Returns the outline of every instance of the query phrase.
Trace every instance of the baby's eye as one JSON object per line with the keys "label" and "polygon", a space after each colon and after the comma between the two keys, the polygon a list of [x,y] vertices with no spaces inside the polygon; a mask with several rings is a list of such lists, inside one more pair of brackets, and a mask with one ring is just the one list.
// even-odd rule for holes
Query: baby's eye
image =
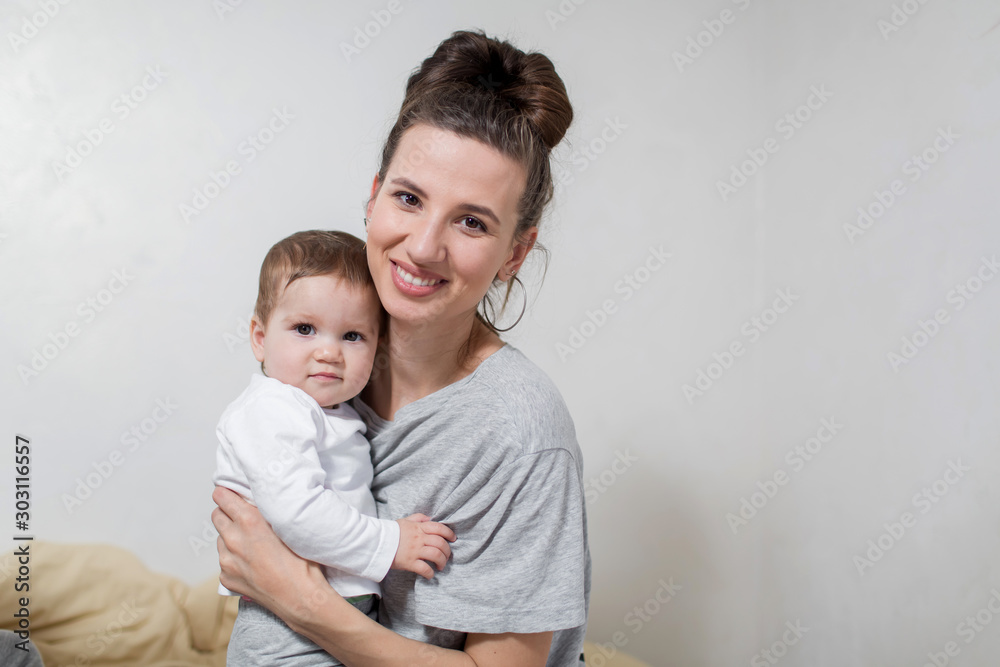
{"label": "baby's eye", "polygon": [[309,335],[315,332],[313,326],[308,324],[299,324],[295,326],[295,330],[298,334],[303,335]]}
{"label": "baby's eye", "polygon": [[353,331],[349,332],[344,335],[344,340],[351,342],[357,342],[363,340],[363,336],[358,332]]}

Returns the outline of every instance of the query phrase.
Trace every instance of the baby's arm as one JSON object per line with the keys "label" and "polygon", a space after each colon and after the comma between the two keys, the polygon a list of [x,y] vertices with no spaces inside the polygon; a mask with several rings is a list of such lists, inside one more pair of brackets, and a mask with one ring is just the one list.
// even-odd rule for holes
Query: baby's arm
{"label": "baby's arm", "polygon": [[345,501],[336,491],[325,487],[326,472],[320,465],[317,447],[325,427],[324,416],[294,392],[269,392],[229,415],[220,426],[221,455],[235,468],[244,473],[254,501],[279,538],[301,557],[379,582],[389,568],[410,571],[430,579],[434,573],[428,562],[442,569],[451,553],[448,543],[456,537],[446,525],[430,521],[426,516],[416,515],[395,521],[380,520],[362,513]]}
{"label": "baby's arm", "polygon": [[383,579],[395,557],[400,538],[400,524],[366,515],[349,504],[334,490],[324,487],[326,474],[319,462],[317,446],[324,428],[324,415],[292,392],[272,392],[255,398],[240,410],[230,413],[220,426],[220,440],[224,455],[228,456],[234,466],[245,474],[254,502],[279,538],[296,553],[306,559],[375,581]]}

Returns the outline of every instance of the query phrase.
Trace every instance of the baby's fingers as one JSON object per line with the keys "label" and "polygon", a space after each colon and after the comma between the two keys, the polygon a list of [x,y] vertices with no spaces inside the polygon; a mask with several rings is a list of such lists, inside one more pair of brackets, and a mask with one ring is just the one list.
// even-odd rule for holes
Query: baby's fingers
{"label": "baby's fingers", "polygon": [[427,579],[432,579],[434,575],[434,571],[431,566],[421,560],[416,560],[411,571]]}
{"label": "baby's fingers", "polygon": [[428,534],[440,536],[449,541],[456,541],[456,536],[453,530],[444,524],[436,522],[428,521],[421,524],[420,527],[422,531]]}
{"label": "baby's fingers", "polygon": [[451,551],[450,544],[442,537],[431,535],[425,536],[424,548],[431,548],[441,553],[445,561],[451,556]]}
{"label": "baby's fingers", "polygon": [[448,556],[438,548],[426,546],[421,549],[418,557],[422,560],[433,563],[438,571],[443,570],[444,567],[447,561]]}

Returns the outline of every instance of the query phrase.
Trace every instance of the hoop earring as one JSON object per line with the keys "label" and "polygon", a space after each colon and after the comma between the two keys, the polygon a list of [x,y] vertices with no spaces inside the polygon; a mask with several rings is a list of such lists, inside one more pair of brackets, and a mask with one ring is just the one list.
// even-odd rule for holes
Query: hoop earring
{"label": "hoop earring", "polygon": [[[497,314],[495,308],[489,298],[489,294],[485,295],[482,301],[482,319],[487,326],[491,328],[494,333],[504,333],[513,329],[521,320],[526,312],[527,298],[526,288],[521,280],[512,273],[511,278],[520,285],[523,297],[523,301],[521,311],[517,319],[509,327],[502,329],[498,329],[494,320]],[[486,312],[489,311],[489,316]]]}

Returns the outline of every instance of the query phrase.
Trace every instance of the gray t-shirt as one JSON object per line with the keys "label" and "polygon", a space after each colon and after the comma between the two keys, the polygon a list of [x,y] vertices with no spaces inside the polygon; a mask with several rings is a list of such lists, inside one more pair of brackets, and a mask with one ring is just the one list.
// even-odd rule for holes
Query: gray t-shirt
{"label": "gray t-shirt", "polygon": [[443,647],[463,649],[466,633],[525,633],[555,631],[548,667],[580,667],[590,587],[590,565],[582,476],[582,459],[569,411],[551,380],[519,351],[507,344],[482,362],[472,374],[398,410],[392,422],[382,419],[358,397],[352,403],[368,427],[374,470],[373,492],[379,517],[394,519],[418,512],[451,526],[457,536],[448,565],[430,581],[409,572],[391,570],[382,583],[381,623],[402,635]]}

